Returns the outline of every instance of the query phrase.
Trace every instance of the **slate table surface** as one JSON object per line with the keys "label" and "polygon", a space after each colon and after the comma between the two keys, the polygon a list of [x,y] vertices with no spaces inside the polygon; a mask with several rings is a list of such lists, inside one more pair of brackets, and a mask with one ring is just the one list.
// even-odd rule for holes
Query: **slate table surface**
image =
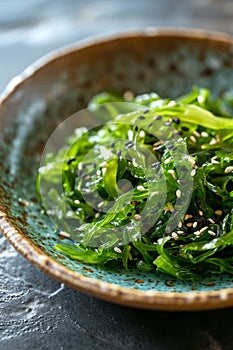
{"label": "slate table surface", "polygon": [[[0,233],[0,350],[77,350],[101,350],[105,348],[111,350],[151,350],[233,350],[233,308],[204,312],[163,312],[135,309],[111,304],[73,290],[53,280],[38,270],[16,252]],[[5,0],[0,0],[0,92],[2,92],[9,80],[34,61],[51,50],[94,35],[113,33],[129,29],[139,29],[147,27],[170,27],[201,28],[233,34],[233,1],[229,0],[114,0]]]}

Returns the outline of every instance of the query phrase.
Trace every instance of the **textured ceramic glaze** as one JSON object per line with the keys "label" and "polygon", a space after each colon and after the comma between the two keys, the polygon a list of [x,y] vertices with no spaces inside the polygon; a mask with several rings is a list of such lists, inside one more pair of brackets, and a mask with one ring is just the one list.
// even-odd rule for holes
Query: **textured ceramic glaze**
{"label": "textured ceramic glaze", "polygon": [[92,95],[105,90],[113,90],[119,92],[130,90],[136,93],[155,91],[161,95],[174,97],[187,92],[195,85],[208,87],[217,95],[233,87],[233,39],[227,36],[200,32],[192,32],[171,31],[159,32],[151,30],[146,32],[125,35],[79,44],[51,55],[32,66],[9,86],[2,99],[0,111],[1,146],[0,150],[1,168],[1,185],[0,221],[3,232],[13,245],[32,263],[51,276],[77,289],[114,302],[141,307],[159,309],[198,309],[213,308],[233,305],[233,278],[229,275],[210,277],[195,284],[182,282],[162,274],[154,273],[141,273],[137,271],[112,271],[82,264],[54,251],[54,246],[60,239],[55,233],[53,225],[43,213],[35,193],[35,180],[41,154],[49,136],[56,126],[64,119],[85,106]]}

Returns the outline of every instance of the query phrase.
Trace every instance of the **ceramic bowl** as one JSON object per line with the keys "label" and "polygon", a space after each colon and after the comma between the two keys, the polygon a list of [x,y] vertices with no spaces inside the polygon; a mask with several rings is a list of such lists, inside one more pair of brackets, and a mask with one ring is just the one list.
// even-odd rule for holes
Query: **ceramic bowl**
{"label": "ceramic bowl", "polygon": [[75,112],[85,107],[90,98],[95,94],[105,90],[113,89],[121,93],[128,89],[139,95],[144,92],[157,91],[160,95],[174,97],[187,92],[195,85],[209,87],[216,95],[233,87],[233,38],[224,34],[208,33],[201,31],[173,30],[156,30],[150,29],[142,32],[130,33],[84,41],[52,53],[33,64],[10,83],[1,97],[0,106],[0,172],[1,176],[0,229],[13,246],[31,263],[54,279],[80,291],[111,302],[142,308],[166,310],[201,310],[233,306],[233,276],[227,275],[207,278],[196,284],[182,282],[165,275],[152,273],[143,273],[136,271],[111,271],[73,261],[54,250],[54,246],[60,239],[54,232],[53,224],[42,212],[35,193],[35,179],[42,151],[50,134],[59,123]]}

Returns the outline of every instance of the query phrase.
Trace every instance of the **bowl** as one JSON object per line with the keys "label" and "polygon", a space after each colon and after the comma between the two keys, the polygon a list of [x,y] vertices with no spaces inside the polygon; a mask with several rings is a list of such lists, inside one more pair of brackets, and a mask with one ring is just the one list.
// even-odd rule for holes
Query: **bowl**
{"label": "bowl", "polygon": [[175,97],[187,92],[195,85],[203,86],[211,89],[215,94],[219,95],[233,86],[233,37],[220,33],[210,33],[199,30],[163,30],[150,29],[142,31],[89,39],[58,50],[44,57],[32,65],[9,83],[0,100],[0,170],[1,176],[0,229],[13,246],[32,264],[53,278],[73,288],[110,302],[141,308],[164,310],[199,310],[220,308],[233,306],[233,281],[231,276],[227,275],[206,278],[196,284],[180,281],[165,275],[160,275],[132,270],[109,270],[77,262],[55,251],[54,244],[61,242],[49,218],[43,214],[35,192],[35,180],[42,152],[49,137],[58,124],[72,114],[85,107],[92,96],[105,90],[112,89],[120,93],[129,90],[137,94],[154,91],[163,96]]}

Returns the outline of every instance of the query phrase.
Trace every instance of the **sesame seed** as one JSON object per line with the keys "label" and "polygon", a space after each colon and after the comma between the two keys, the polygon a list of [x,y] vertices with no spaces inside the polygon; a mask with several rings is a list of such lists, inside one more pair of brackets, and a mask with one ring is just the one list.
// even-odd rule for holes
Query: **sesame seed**
{"label": "sesame seed", "polygon": [[185,220],[191,219],[193,216],[190,214],[186,214],[185,216]]}
{"label": "sesame seed", "polygon": [[167,203],[166,207],[165,205],[163,209],[166,211],[174,212],[174,208],[172,204],[173,203]]}
{"label": "sesame seed", "polygon": [[99,218],[100,217],[100,213],[98,211],[95,215],[95,218]]}
{"label": "sesame seed", "polygon": [[180,119],[176,117],[174,119],[173,117],[173,122],[177,124],[177,125],[180,124]]}
{"label": "sesame seed", "polygon": [[136,214],[134,215],[134,219],[137,221],[141,220],[142,217],[140,216],[142,215]]}
{"label": "sesame seed", "polygon": [[146,137],[145,136],[145,134],[144,130],[142,130],[139,132],[139,136],[142,138]]}
{"label": "sesame seed", "polygon": [[215,213],[216,215],[221,216],[223,214],[222,210],[216,210]]}
{"label": "sesame seed", "polygon": [[73,201],[75,202],[74,203],[77,205],[81,204],[79,203],[81,202],[77,199]]}
{"label": "sesame seed", "polygon": [[190,136],[190,140],[192,143],[196,143],[197,142],[196,138],[192,135]]}
{"label": "sesame seed", "polygon": [[189,128],[185,126],[183,126],[180,128],[184,131],[189,131]]}
{"label": "sesame seed", "polygon": [[115,146],[115,142],[112,142],[110,145],[111,149],[112,148]]}
{"label": "sesame seed", "polygon": [[153,122],[150,122],[148,125],[149,129],[153,124]]}
{"label": "sesame seed", "polygon": [[213,137],[209,143],[209,145],[215,145],[217,142],[218,141],[214,138]]}
{"label": "sesame seed", "polygon": [[78,165],[78,170],[82,170],[83,168],[83,163],[81,161]]}
{"label": "sesame seed", "polygon": [[205,138],[209,137],[209,134],[207,132],[203,131],[201,132],[201,136]]}
{"label": "sesame seed", "polygon": [[141,115],[139,117],[140,120],[144,120],[145,118],[145,116]]}
{"label": "sesame seed", "polygon": [[200,216],[203,216],[203,213],[200,209],[198,212]]}
{"label": "sesame seed", "polygon": [[211,158],[211,163],[214,164],[219,164],[219,161],[216,160],[216,156]]}
{"label": "sesame seed", "polygon": [[208,228],[208,226],[205,226],[200,229],[200,233],[201,233],[207,230]]}
{"label": "sesame seed", "polygon": [[125,91],[123,95],[124,99],[128,101],[132,101],[134,97],[134,95],[132,91]]}
{"label": "sesame seed", "polygon": [[163,141],[160,140],[156,142],[152,145],[155,147],[159,146],[164,143],[163,142]]}
{"label": "sesame seed", "polygon": [[134,129],[137,133],[138,129],[138,126],[136,125],[135,124]]}
{"label": "sesame seed", "polygon": [[176,232],[172,232],[171,235],[175,240],[176,238],[177,240],[178,236]]}
{"label": "sesame seed", "polygon": [[100,208],[104,205],[104,201],[100,202],[99,202],[97,206],[99,208]]}
{"label": "sesame seed", "polygon": [[182,223],[181,220],[178,224],[178,228],[181,228],[182,227]]}
{"label": "sesame seed", "polygon": [[174,178],[172,179],[176,180],[176,175],[174,170],[170,169],[169,168],[168,173]]}
{"label": "sesame seed", "polygon": [[177,198],[181,198],[182,192],[178,189],[176,192],[176,194]]}
{"label": "sesame seed", "polygon": [[166,126],[170,126],[171,124],[171,122],[169,120],[165,122],[164,125]]}
{"label": "sesame seed", "polygon": [[142,112],[145,114],[149,112],[149,109],[146,109]]}
{"label": "sesame seed", "polygon": [[199,236],[200,235],[200,231],[195,231],[194,234],[195,235]]}
{"label": "sesame seed", "polygon": [[114,251],[120,254],[122,253],[122,250],[118,247],[114,247]]}
{"label": "sesame seed", "polygon": [[208,217],[208,221],[212,224],[215,224],[215,221],[213,219],[209,218]]}
{"label": "sesame seed", "polygon": [[192,227],[193,225],[193,223],[187,223],[186,226],[188,227]]}
{"label": "sesame seed", "polygon": [[99,166],[103,168],[107,168],[108,167],[108,163],[105,161],[99,164]]}
{"label": "sesame seed", "polygon": [[229,173],[233,171],[233,166],[229,166],[227,167],[226,167],[224,172],[227,173]]}
{"label": "sesame seed", "polygon": [[181,230],[179,230],[178,229],[177,234],[183,234],[185,232]]}
{"label": "sesame seed", "polygon": [[196,171],[197,170],[193,169],[190,174],[193,178],[194,177],[196,173]]}
{"label": "sesame seed", "polygon": [[213,236],[216,236],[216,233],[214,231],[210,230],[208,230],[208,233]]}
{"label": "sesame seed", "polygon": [[172,158],[173,157],[171,157],[167,158],[164,162],[164,164],[167,164],[171,162]]}
{"label": "sesame seed", "polygon": [[130,148],[134,145],[132,141],[127,141],[125,144],[126,147],[129,148]]}
{"label": "sesame seed", "polygon": [[194,136],[198,138],[202,135],[197,131],[195,130],[194,129],[193,134]]}
{"label": "sesame seed", "polygon": [[160,115],[156,116],[152,119],[157,120],[161,120],[162,118],[162,116]]}
{"label": "sesame seed", "polygon": [[74,157],[71,158],[67,160],[67,164],[69,165],[77,159]]}
{"label": "sesame seed", "polygon": [[144,191],[145,189],[143,186],[139,185],[138,187],[137,185],[137,190],[140,191]]}
{"label": "sesame seed", "polygon": [[196,228],[198,223],[196,222],[193,223],[193,228]]}
{"label": "sesame seed", "polygon": [[70,234],[69,233],[64,231],[60,231],[59,234],[61,236],[66,238],[70,238]]}

